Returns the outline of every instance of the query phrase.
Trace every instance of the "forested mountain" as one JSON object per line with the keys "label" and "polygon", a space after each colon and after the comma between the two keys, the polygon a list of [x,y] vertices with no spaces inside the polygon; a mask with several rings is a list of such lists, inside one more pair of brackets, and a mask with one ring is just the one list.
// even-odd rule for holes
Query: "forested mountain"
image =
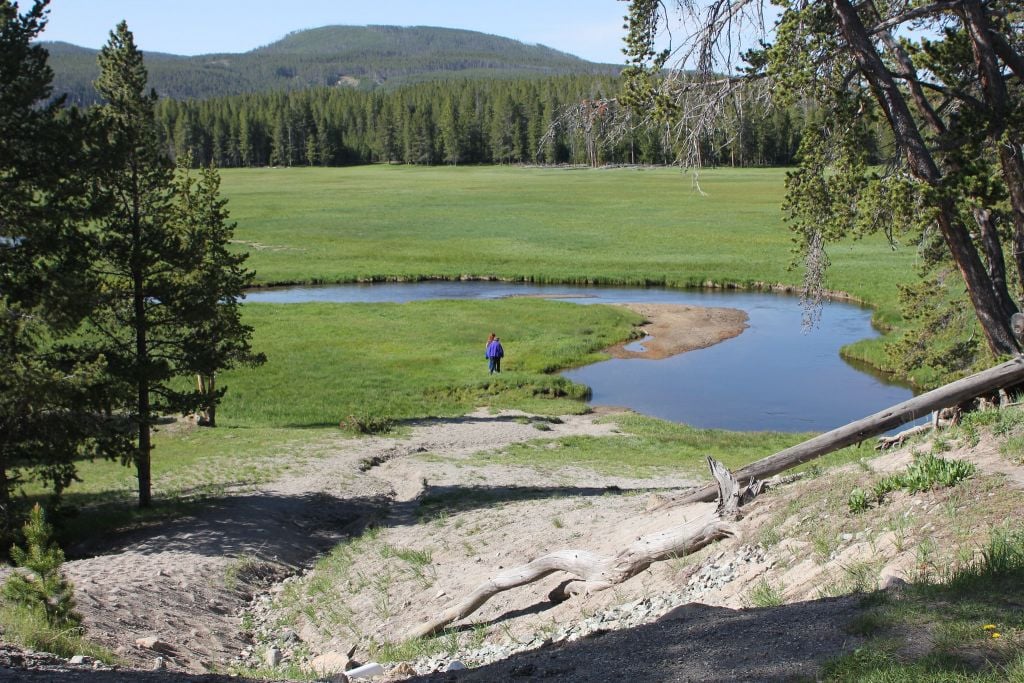
{"label": "forested mountain", "polygon": [[[145,53],[150,83],[162,97],[174,99],[196,99],[270,91],[290,91],[321,87],[369,90],[443,78],[517,78],[571,74],[618,74],[619,66],[597,64],[545,47],[472,31],[430,27],[363,26],[331,26],[295,32],[274,43],[242,54],[214,54],[188,57],[159,53]],[[71,104],[86,105],[97,101],[92,83],[98,74],[96,51],[64,43],[43,43],[50,53],[50,64],[55,73],[54,93],[67,93]]]}

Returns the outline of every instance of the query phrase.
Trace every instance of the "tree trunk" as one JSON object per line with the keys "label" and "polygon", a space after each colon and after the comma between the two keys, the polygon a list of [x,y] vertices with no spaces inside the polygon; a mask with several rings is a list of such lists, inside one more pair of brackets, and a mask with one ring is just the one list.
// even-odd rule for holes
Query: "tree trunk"
{"label": "tree trunk", "polygon": [[998,60],[997,51],[993,37],[995,33],[985,7],[977,0],[963,0],[962,5],[962,18],[971,40],[972,51],[982,91],[991,114],[987,134],[994,147],[999,150],[999,157],[1009,195],[1014,233],[1014,259],[1020,276],[1024,277],[1024,163],[1021,142],[1014,134],[1008,120],[1012,107],[1006,81]]}
{"label": "tree trunk", "polygon": [[[850,48],[859,70],[871,85],[877,100],[889,122],[897,145],[903,150],[912,176],[941,192],[942,175],[926,146],[901,90],[872,44],[862,21],[849,0],[831,0],[843,35]],[[956,208],[950,198],[943,198],[939,207],[938,223],[950,252],[964,279],[973,306],[992,352],[996,357],[1017,353],[1018,347],[1009,328],[1009,322],[997,300],[991,281],[973,244],[968,230],[958,219]]]}
{"label": "tree trunk", "polygon": [[215,375],[210,375],[196,374],[197,389],[200,394],[208,399],[203,405],[200,410],[198,424],[201,426],[216,427],[216,402],[214,398],[215,386]]}
{"label": "tree trunk", "polygon": [[[973,213],[980,230],[987,269],[996,303],[1007,320],[1018,310],[1009,292],[1006,279],[1006,267],[995,219],[990,209],[975,209]],[[897,74],[904,79],[919,115],[938,136],[946,134],[948,130],[923,91],[912,61],[901,44],[887,31],[882,31],[878,34],[897,67]],[[1024,276],[1024,217],[1019,221],[1015,221],[1014,249],[1015,263],[1021,276]],[[949,166],[954,173],[961,170],[959,164],[953,163]],[[1024,201],[1024,188],[1018,187],[1016,191]],[[1012,196],[1014,190],[1014,182],[1008,182]],[[1010,181],[1012,177],[1007,171],[1006,179]],[[1003,158],[1003,146],[999,157]]]}
{"label": "tree trunk", "polygon": [[[735,472],[734,476],[741,482],[746,479],[763,479],[849,445],[855,444],[940,409],[957,405],[965,401],[996,390],[1024,382],[1024,358],[1020,357],[913,398],[870,416],[825,433],[750,464]],[[669,507],[713,499],[715,492],[711,484],[682,497],[665,502],[662,507]]]}
{"label": "tree trunk", "polygon": [[572,595],[600,591],[629,579],[659,560],[690,554],[719,539],[734,535],[736,522],[740,519],[740,507],[760,492],[761,484],[742,488],[734,476],[720,463],[709,457],[707,462],[717,482],[719,504],[715,510],[682,525],[641,537],[614,556],[605,556],[581,550],[562,550],[537,558],[526,564],[487,580],[461,601],[447,608],[437,616],[412,630],[408,637],[423,637],[437,632],[447,625],[474,612],[494,595],[541,579],[557,571],[568,572],[577,578],[565,582],[552,591],[549,597],[557,601],[566,599]]}
{"label": "tree trunk", "polygon": [[137,398],[138,442],[135,458],[139,488],[139,508],[148,508],[151,503],[151,413],[149,377],[150,373],[150,360],[148,354],[148,323],[143,274],[138,265],[142,260],[138,255],[141,250],[142,228],[139,217],[141,212],[136,203],[133,215],[133,253],[131,271],[133,286],[133,321],[135,336],[135,365]]}

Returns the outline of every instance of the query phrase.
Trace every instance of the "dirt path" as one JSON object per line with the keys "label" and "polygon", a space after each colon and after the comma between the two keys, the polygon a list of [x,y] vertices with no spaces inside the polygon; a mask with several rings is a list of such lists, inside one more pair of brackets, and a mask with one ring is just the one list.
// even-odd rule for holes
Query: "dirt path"
{"label": "dirt path", "polygon": [[[382,525],[379,537],[355,562],[355,569],[371,577],[390,571],[401,561],[376,549],[432,548],[431,584],[410,580],[389,589],[396,608],[388,616],[374,614],[372,589],[324,594],[311,606],[318,609],[346,600],[364,617],[359,625],[371,639],[400,641],[404,631],[496,570],[562,546],[610,552],[635,537],[701,512],[700,508],[650,513],[661,488],[686,486],[690,481],[673,473],[642,480],[600,474],[585,468],[534,469],[513,466],[486,454],[540,437],[601,436],[616,432],[613,415],[567,416],[562,424],[531,422],[518,415],[480,412],[462,418],[417,423],[405,438],[337,439],[330,455],[255,492],[228,499],[193,518],[178,520],[147,536],[118,538],[101,556],[67,563],[90,635],[117,650],[135,667],[148,670],[161,655],[172,672],[219,671],[252,644],[241,633],[239,613],[248,605],[249,593],[262,585],[270,602],[285,584],[266,585],[288,573],[296,586],[307,586],[318,577],[306,569],[323,551],[372,520]],[[843,496],[863,479],[904,468],[915,446],[871,460],[869,471],[855,465],[794,483],[761,498],[744,521],[742,537],[709,547],[694,556],[659,563],[615,589],[553,605],[544,597],[560,577],[500,595],[471,617],[463,638],[479,629],[487,638],[456,653],[416,662],[417,671],[432,671],[461,656],[484,666],[459,674],[439,673],[416,680],[502,681],[541,679],[586,681],[629,676],[636,680],[723,681],[812,679],[824,659],[858,646],[844,626],[858,611],[858,599],[821,597],[869,552],[883,577],[909,578],[917,562],[915,539],[948,530],[905,528],[896,539],[891,522],[916,514],[931,519],[947,513],[975,528],[994,522],[1019,494],[1022,466],[998,455],[998,446],[986,437],[978,444],[946,454],[973,460],[985,473],[964,490],[950,489],[917,496],[898,496],[863,519],[849,517]],[[295,628],[311,654],[365,646],[339,626],[313,620]],[[90,680],[90,675],[57,662],[44,671],[14,671],[11,680]],[[785,589],[785,605],[751,609],[749,591],[761,581]],[[271,607],[260,615],[264,644],[285,647],[277,620],[284,614]],[[175,680],[125,672],[105,675],[105,680]],[[834,539],[830,556],[815,558],[815,539]],[[155,635],[162,643],[156,651],[135,646],[135,638]],[[955,553],[958,541],[951,536],[938,544]],[[259,663],[265,653],[257,648],[248,663]],[[850,522],[874,528],[860,533]]]}
{"label": "dirt path", "polygon": [[[200,672],[223,666],[246,646],[237,617],[256,587],[306,566],[344,537],[385,514],[392,503],[416,496],[421,483],[398,463],[403,455],[436,451],[451,456],[499,448],[541,436],[541,431],[509,414],[496,415],[480,412],[461,418],[417,423],[406,438],[337,439],[330,456],[313,462],[306,471],[290,474],[256,491],[225,499],[196,516],[171,522],[158,530],[111,539],[102,555],[66,563],[68,575],[75,583],[79,607],[90,635],[135,665],[146,668],[161,654],[173,669]],[[548,436],[608,434],[614,425],[596,424],[594,416],[567,416],[561,424],[552,424]],[[136,639],[155,635],[164,645],[159,653],[135,646]],[[389,461],[395,461],[390,477],[380,476]],[[360,469],[373,462],[379,465],[366,471]]]}

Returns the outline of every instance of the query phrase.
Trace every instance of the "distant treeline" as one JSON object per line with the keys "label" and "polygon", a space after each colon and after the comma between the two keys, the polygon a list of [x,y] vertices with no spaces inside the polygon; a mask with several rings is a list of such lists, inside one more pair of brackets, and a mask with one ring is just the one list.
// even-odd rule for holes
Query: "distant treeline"
{"label": "distant treeline", "polygon": [[[168,150],[177,157],[190,151],[197,165],[214,162],[218,167],[287,166],[334,166],[389,162],[430,165],[530,163],[549,164],[668,164],[676,158],[678,131],[668,126],[633,126],[624,112],[598,104],[617,95],[621,83],[617,77],[581,75],[546,78],[438,81],[421,83],[396,90],[368,92],[345,88],[321,88],[292,92],[269,92],[192,101],[161,100],[156,112]],[[805,126],[814,123],[815,111],[796,108],[766,112],[750,106],[746,115],[702,141],[702,157],[706,165],[753,166],[782,166],[792,164]],[[574,107],[577,116],[565,116]]]}

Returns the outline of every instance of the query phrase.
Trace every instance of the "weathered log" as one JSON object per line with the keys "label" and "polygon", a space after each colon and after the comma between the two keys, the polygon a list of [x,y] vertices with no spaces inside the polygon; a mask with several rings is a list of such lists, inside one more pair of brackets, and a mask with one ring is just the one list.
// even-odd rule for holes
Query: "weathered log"
{"label": "weathered log", "polygon": [[460,601],[450,606],[437,616],[412,630],[409,637],[423,637],[437,632],[447,625],[472,613],[498,593],[539,580],[555,572],[567,572],[577,578],[564,582],[548,595],[557,602],[575,594],[593,593],[623,582],[644,570],[654,562],[692,553],[715,541],[735,534],[735,524],[740,518],[740,507],[761,491],[760,482],[744,488],[720,462],[708,457],[707,462],[716,480],[720,498],[718,506],[714,511],[678,526],[641,537],[614,556],[605,556],[582,550],[562,550],[539,557],[526,564],[489,579]]}
{"label": "weathered log", "polygon": [[[981,395],[1024,382],[1024,358],[1017,357],[1009,361],[920,395],[862,419],[825,433],[750,464],[736,471],[734,475],[739,481],[763,479],[844,447],[869,439],[900,425],[946,407],[954,406]],[[666,501],[661,507],[670,507],[714,499],[715,486],[708,485],[683,496]]]}

